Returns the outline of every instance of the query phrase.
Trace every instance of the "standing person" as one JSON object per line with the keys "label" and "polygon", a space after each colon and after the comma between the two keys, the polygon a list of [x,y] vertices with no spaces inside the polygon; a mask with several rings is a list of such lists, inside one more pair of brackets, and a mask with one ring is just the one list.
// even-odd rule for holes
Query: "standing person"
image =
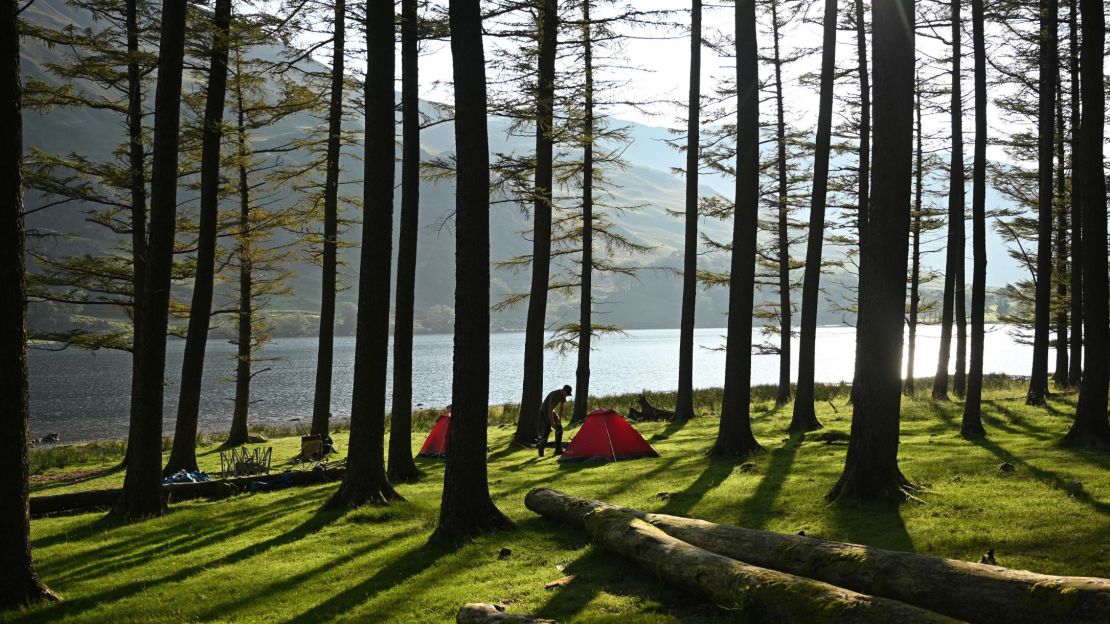
{"label": "standing person", "polygon": [[537,445],[539,457],[543,457],[549,434],[553,428],[555,432],[555,455],[562,455],[562,429],[561,420],[567,399],[572,395],[572,386],[565,385],[560,389],[554,390],[547,395],[540,407],[539,440]]}

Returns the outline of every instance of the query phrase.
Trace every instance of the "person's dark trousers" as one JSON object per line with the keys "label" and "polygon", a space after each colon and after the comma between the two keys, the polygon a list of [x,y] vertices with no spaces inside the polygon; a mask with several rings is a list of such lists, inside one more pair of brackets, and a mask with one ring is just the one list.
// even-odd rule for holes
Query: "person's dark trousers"
{"label": "person's dark trousers", "polygon": [[[548,418],[541,414],[540,416],[539,439],[537,446],[539,455],[542,456],[546,447],[548,439],[552,429],[552,424]],[[555,454],[558,455],[562,454],[562,437],[563,429],[560,422],[554,425],[555,437]]]}

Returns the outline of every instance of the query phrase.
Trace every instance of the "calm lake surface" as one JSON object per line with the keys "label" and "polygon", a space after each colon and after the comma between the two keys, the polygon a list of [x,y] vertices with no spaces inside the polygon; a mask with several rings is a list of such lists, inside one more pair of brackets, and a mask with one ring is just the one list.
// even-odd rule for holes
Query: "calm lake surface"
{"label": "calm lake surface", "polygon": [[[30,357],[31,402],[31,437],[57,431],[65,442],[127,436],[131,358],[126,352],[85,352],[73,349],[62,351],[32,350]],[[591,362],[591,394],[600,396],[645,390],[664,391],[677,388],[678,329],[659,330],[631,330],[624,336],[608,336],[599,340]],[[256,370],[269,368],[255,377],[252,386],[251,422],[286,423],[298,417],[310,420],[317,344],[316,338],[281,338],[271,342],[257,355],[269,361],[256,363]],[[423,407],[441,407],[450,402],[453,338],[449,335],[418,335],[414,341],[414,404]],[[225,341],[211,341],[208,348],[199,428],[205,431],[226,431],[231,417],[235,347]],[[519,401],[524,333],[504,333],[491,335],[490,404]],[[818,330],[816,380],[823,382],[851,381],[854,358],[854,328],[826,327]],[[1016,342],[1005,326],[987,326],[984,372],[1028,375],[1032,348]],[[697,329],[695,336],[695,387],[722,387],[724,379],[724,329]],[[354,338],[336,338],[333,413],[337,417],[348,417],[352,385]],[[165,433],[172,434],[184,341],[172,340],[168,343]],[[936,367],[939,325],[920,328],[915,366],[917,376],[931,376]],[[547,353],[545,368],[545,388],[575,383],[576,359]],[[753,355],[753,384],[777,383],[778,360],[776,355]],[[763,336],[754,336],[753,342],[764,342]]]}

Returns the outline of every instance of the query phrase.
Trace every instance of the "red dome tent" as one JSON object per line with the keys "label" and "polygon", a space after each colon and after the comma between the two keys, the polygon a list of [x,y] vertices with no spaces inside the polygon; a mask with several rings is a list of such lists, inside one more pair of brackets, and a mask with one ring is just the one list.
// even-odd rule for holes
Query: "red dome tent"
{"label": "red dome tent", "polygon": [[558,461],[562,462],[595,460],[606,461],[614,461],[647,457],[659,457],[657,453],[631,425],[616,410],[598,409],[589,414],[576,435],[566,448]]}
{"label": "red dome tent", "polygon": [[448,412],[441,415],[428,435],[422,446],[418,456],[423,457],[439,458],[446,457],[448,445],[448,433],[452,413]]}

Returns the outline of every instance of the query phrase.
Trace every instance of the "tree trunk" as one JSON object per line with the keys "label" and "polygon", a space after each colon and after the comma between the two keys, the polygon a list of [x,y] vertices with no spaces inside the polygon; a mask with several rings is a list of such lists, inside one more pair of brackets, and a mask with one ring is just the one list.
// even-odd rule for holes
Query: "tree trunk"
{"label": "tree trunk", "polygon": [[311,434],[324,435],[328,433],[330,420],[334,353],[334,335],[337,277],[338,215],[338,185],[341,151],[345,70],[345,0],[334,0],[332,58],[324,196],[323,239],[321,265],[321,297],[316,374],[311,427]]}
{"label": "tree trunk", "polygon": [[246,443],[248,436],[248,415],[250,403],[250,384],[251,378],[253,329],[252,296],[253,284],[251,239],[253,235],[250,217],[250,187],[248,179],[247,162],[249,151],[246,134],[243,92],[241,80],[236,81],[236,93],[238,104],[237,132],[238,136],[238,180],[240,207],[238,229],[239,298],[237,309],[237,349],[233,417],[226,446],[238,446]]}
{"label": "tree trunk", "polygon": [[759,152],[758,45],[756,31],[755,0],[737,0],[735,12],[736,78],[738,106],[737,127],[737,153],[735,202],[731,258],[724,394],[718,434],[710,453],[720,457],[743,458],[762,449],[752,433],[750,417],[751,375],[751,343],[759,190]]}
{"label": "tree trunk", "polygon": [[706,521],[615,507],[602,502],[576,498],[553,489],[534,489],[525,497],[526,508],[547,518],[583,529],[591,512],[619,510],[693,546],[754,565],[818,580],[865,594],[881,596],[962,620],[995,624],[1037,624],[1050,622],[1103,623],[1110,613],[1110,581],[1101,578],[1046,575],[985,564],[943,558],[909,552],[891,551],[867,546],[711,523]]}
{"label": "tree trunk", "polygon": [[866,235],[866,227],[870,214],[870,174],[871,152],[871,93],[866,34],[866,15],[863,0],[855,0],[856,36],[857,41],[858,73],[860,85],[860,133],[857,200],[858,204],[858,220],[857,225],[861,245]]}
{"label": "tree trunk", "polygon": [[[951,101],[952,146],[949,166],[950,184],[948,203],[948,226],[944,289],[942,296],[941,336],[937,366],[934,377],[932,395],[935,400],[948,400],[949,375],[954,317],[959,318],[960,333],[963,331],[962,311],[963,298],[956,295],[962,290],[965,239],[964,232],[965,204],[965,190],[962,123],[963,119],[962,100],[962,31],[961,0],[952,0],[951,6],[952,38],[952,68]],[[961,357],[957,354],[957,373],[962,370]]]}
{"label": "tree trunk", "polygon": [[23,146],[21,101],[22,93],[18,23],[19,2],[4,2],[0,23],[0,118],[6,121],[0,125],[0,291],[6,294],[0,310],[0,393],[6,404],[0,415],[0,562],[0,611],[26,606],[44,600],[58,599],[40,580],[34,566],[31,552],[28,489],[29,445],[28,441],[29,397],[26,344],[27,338],[26,323],[25,238],[22,165]]}
{"label": "tree trunk", "polygon": [[1083,262],[1081,193],[1077,187],[1077,173],[1081,167],[1080,140],[1081,113],[1080,108],[1080,85],[1077,12],[1078,14],[1078,0],[1070,0],[1069,23],[1069,45],[1071,88],[1070,99],[1070,129],[1072,184],[1070,194],[1071,242],[1071,293],[1070,302],[1071,324],[1071,349],[1069,367],[1069,382],[1072,387],[1080,385],[1082,370],[1083,334]]}
{"label": "tree trunk", "polygon": [[591,0],[585,0],[582,5],[583,16],[583,48],[585,77],[584,94],[583,146],[582,217],[582,240],[580,303],[580,312],[575,392],[572,422],[582,422],[586,419],[590,377],[590,360],[592,345],[592,285],[593,263],[593,233],[594,119],[592,49],[590,13]]}
{"label": "tree trunk", "polygon": [[[866,22],[863,0],[855,0],[855,10],[858,68],[860,87],[860,133],[857,200],[858,204],[857,223],[859,245],[861,249],[866,238],[868,221],[870,217],[870,176],[871,96],[867,58],[866,37]],[[857,392],[856,381],[859,377],[860,356],[857,350],[854,363],[853,380],[849,402],[854,402]],[[861,317],[862,312],[857,306],[856,328],[862,327]],[[862,253],[859,259],[860,284],[862,284]]]}
{"label": "tree trunk", "polygon": [[[818,121],[815,145],[813,182],[802,298],[799,349],[799,367],[796,396],[789,431],[800,432],[816,430],[822,427],[816,416],[814,402],[815,347],[826,209],[831,136],[831,124],[835,78],[836,27],[838,10],[836,0],[825,0]],[[865,49],[866,42],[862,41],[861,46]],[[865,84],[867,77],[861,78]]]}
{"label": "tree trunk", "polygon": [[210,324],[214,285],[214,274],[218,227],[222,129],[227,88],[229,35],[231,16],[231,0],[217,0],[213,17],[212,48],[205,108],[201,162],[200,220],[197,244],[197,261],[183,361],[175,431],[172,450],[162,474],[169,475],[181,470],[197,471],[196,442],[205,355]]}
{"label": "tree trunk", "polygon": [[121,497],[113,513],[130,519],[161,515],[165,509],[160,494],[162,457],[161,448],[166,339],[177,208],[178,140],[184,48],[186,3],[164,0],[162,7],[162,24],[155,103],[155,121],[152,165],[150,238],[148,243],[142,299],[136,302],[142,312],[134,361],[139,377],[135,384],[126,473]]}
{"label": "tree trunk", "polygon": [[[131,199],[131,231],[133,274],[131,402],[128,441],[132,438],[130,424],[139,418],[137,401],[139,373],[135,355],[141,350],[139,343],[143,310],[147,239],[147,230],[145,150],[143,139],[143,107],[142,74],[139,62],[138,0],[125,0],[125,14],[126,44],[128,53],[127,86],[128,103],[127,122],[129,146],[128,163],[128,183]],[[130,442],[124,455],[123,465],[126,465]]]}
{"label": "tree trunk", "polygon": [[778,0],[771,0],[773,48],[773,63],[775,71],[775,95],[777,119],[776,127],[778,192],[777,205],[777,227],[780,322],[779,335],[780,340],[779,353],[779,376],[776,400],[776,405],[780,406],[786,404],[791,398],[791,328],[790,259],[788,221],[788,194],[787,163],[782,73],[782,62],[780,56],[780,28],[778,18]]}
{"label": "tree trunk", "polygon": [[1068,443],[1104,447],[1110,444],[1110,419],[1107,412],[1107,396],[1109,381],[1107,363],[1110,344],[1107,274],[1107,223],[1106,190],[1103,166],[1103,149],[1105,110],[1105,92],[1103,86],[1103,53],[1105,42],[1105,19],[1102,0],[1080,0],[1083,30],[1081,60],[1082,108],[1083,116],[1081,121],[1078,176],[1073,176],[1073,187],[1081,192],[1083,227],[1083,283],[1084,359],[1087,364],[1083,374],[1075,422],[1065,438]]}
{"label": "tree trunk", "polygon": [[965,204],[964,212],[959,224],[959,261],[956,266],[955,299],[954,303],[956,340],[955,369],[952,381],[953,393],[958,397],[964,397],[966,393],[967,347],[967,337],[966,264],[965,252],[966,248],[966,202],[961,202]]}
{"label": "tree trunk", "polygon": [[362,249],[360,260],[357,326],[347,474],[338,490],[325,505],[329,507],[356,507],[366,504],[383,505],[400,498],[388,480],[385,468],[385,412],[388,352],[393,211],[395,117],[394,82],[394,11],[392,3],[368,2],[366,6],[366,44],[369,60],[365,81],[365,133]]}
{"label": "tree trunk", "polygon": [[1068,228],[1066,195],[1067,197],[1067,184],[1065,154],[1065,125],[1063,113],[1063,93],[1059,71],[1057,70],[1055,112],[1056,130],[1054,134],[1055,142],[1055,153],[1057,158],[1055,195],[1053,209],[1056,220],[1056,229],[1054,245],[1055,253],[1055,283],[1056,289],[1054,302],[1056,342],[1055,348],[1056,360],[1053,380],[1057,387],[1066,388],[1070,387],[1069,362],[1069,342],[1068,331],[1069,325],[1067,301],[1068,297]]}
{"label": "tree trunk", "polygon": [[678,388],[675,413],[677,418],[684,419],[694,417],[693,398],[693,364],[697,279],[699,172],[700,140],[700,88],[702,29],[702,0],[691,0],[690,64],[687,118],[685,222],[684,255],[680,333]]}
{"label": "tree trunk", "polygon": [[1038,233],[1033,353],[1030,383],[1026,399],[1027,405],[1044,405],[1048,390],[1048,360],[1051,308],[1053,203],[1054,193],[1053,170],[1057,69],[1057,0],[1040,0],[1040,27],[1038,137]]}
{"label": "tree trunk", "polygon": [[744,621],[785,623],[834,622],[887,622],[894,623],[955,622],[948,618],[892,600],[867,596],[807,578],[756,566],[707,551],[677,539],[646,523],[614,509],[601,509],[585,517],[585,526],[594,543],[634,561],[669,582],[689,587],[704,595],[715,605],[742,614]]}
{"label": "tree trunk", "polygon": [[914,0],[873,3],[872,12],[875,70],[875,148],[874,191],[866,235],[861,248],[860,324],[857,334],[857,390],[846,462],[842,477],[827,495],[827,499],[902,500],[909,485],[897,465],[906,268],[910,210],[914,74]]}
{"label": "tree trunk", "polygon": [[489,161],[487,127],[487,100],[481,14],[479,0],[451,0],[449,7],[452,59],[455,90],[457,175],[456,180],[456,287],[455,348],[453,360],[452,419],[448,442],[450,450],[445,467],[439,522],[431,540],[456,544],[488,531],[511,528],[512,522],[495,507],[489,493],[486,458],[487,444],[489,357],[489,212]]}
{"label": "tree trunk", "polygon": [[915,76],[915,93],[916,141],[914,175],[914,207],[912,215],[911,238],[912,236],[910,283],[910,304],[908,324],[907,372],[903,391],[912,398],[915,393],[914,369],[919,305],[920,305],[920,274],[922,219],[923,145],[922,129],[921,85],[919,79]]}
{"label": "tree trunk", "polygon": [[543,354],[545,339],[551,251],[553,166],[553,107],[558,28],[558,0],[544,0],[540,14],[539,54],[537,64],[536,124],[535,148],[536,152],[536,167],[534,175],[532,272],[525,339],[522,397],[517,425],[513,440],[517,445],[531,446],[538,436],[538,416],[543,394]]}
{"label": "tree trunk", "polygon": [[395,305],[392,401],[387,474],[391,482],[413,482],[422,475],[412,457],[412,399],[413,335],[419,218],[420,150],[418,16],[417,0],[402,0],[401,31],[402,89],[402,153],[401,208]]}
{"label": "tree trunk", "polygon": [[987,107],[988,103],[986,70],[984,0],[972,0],[972,14],[974,61],[975,124],[974,157],[972,176],[973,186],[972,220],[973,224],[973,262],[970,357],[967,389],[961,428],[961,435],[971,438],[985,435],[981,414],[981,406],[985,327],[985,290],[987,265],[986,242],[986,152],[988,128]]}

